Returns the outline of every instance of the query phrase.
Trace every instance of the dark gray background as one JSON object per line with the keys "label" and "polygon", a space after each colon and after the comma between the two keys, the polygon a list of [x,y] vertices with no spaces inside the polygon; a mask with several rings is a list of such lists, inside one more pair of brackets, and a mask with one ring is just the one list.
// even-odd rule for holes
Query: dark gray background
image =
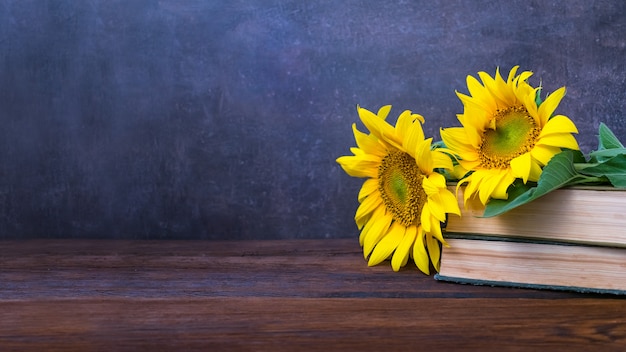
{"label": "dark gray background", "polygon": [[354,144],[350,125],[358,119],[355,104],[374,110],[385,104],[394,104],[393,116],[407,108],[426,116],[425,132],[439,140],[438,127],[458,126],[455,115],[463,110],[454,90],[466,92],[465,77],[482,69],[492,74],[499,65],[506,74],[514,64],[535,72],[531,84],[542,82],[547,92],[567,85],[567,94],[557,112],[570,116],[580,129],[579,141],[585,153],[596,147],[597,126],[602,120],[625,141],[626,71],[626,2],[622,0],[522,1],[318,1],[96,0],[86,1],[2,0],[0,8],[0,238],[50,237],[223,239],[356,237],[358,233],[353,221],[357,193],[362,181],[348,177],[334,161]]}

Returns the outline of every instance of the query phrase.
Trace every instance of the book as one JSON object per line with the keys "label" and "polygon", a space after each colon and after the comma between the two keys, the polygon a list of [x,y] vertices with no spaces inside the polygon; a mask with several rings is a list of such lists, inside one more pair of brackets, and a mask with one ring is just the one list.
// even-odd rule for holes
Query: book
{"label": "book", "polygon": [[459,189],[459,200],[462,216],[450,215],[445,228],[444,236],[450,247],[443,247],[439,273],[434,276],[439,280],[474,284],[621,294],[626,293],[626,191],[603,187],[575,187],[555,190],[538,199],[497,216],[488,218],[481,217],[483,211],[463,207],[463,188]]}
{"label": "book", "polygon": [[473,210],[464,208],[462,194],[463,188],[459,189],[459,200],[461,211],[461,217],[450,215],[445,229],[449,233],[483,234],[513,238],[535,239],[584,244],[618,247],[626,247],[626,191],[613,188],[601,187],[587,187],[585,188],[564,188],[555,190],[538,199],[497,216],[489,218],[481,218],[482,210]]}
{"label": "book", "polygon": [[452,235],[446,239],[450,246],[443,248],[439,272],[434,276],[437,280],[469,284],[574,291],[626,295],[626,248],[584,245],[560,242],[540,242],[476,235]]}

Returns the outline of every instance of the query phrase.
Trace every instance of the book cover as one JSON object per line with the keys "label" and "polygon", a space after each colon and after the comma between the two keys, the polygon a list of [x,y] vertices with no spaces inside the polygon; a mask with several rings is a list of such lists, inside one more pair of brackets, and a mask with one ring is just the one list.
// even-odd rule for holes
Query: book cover
{"label": "book cover", "polygon": [[626,294],[626,248],[594,246],[559,243],[510,240],[494,237],[469,235],[464,237],[455,236],[447,239],[450,247],[444,247],[442,252],[440,272],[434,276],[437,280],[481,285],[503,286],[618,294]]}

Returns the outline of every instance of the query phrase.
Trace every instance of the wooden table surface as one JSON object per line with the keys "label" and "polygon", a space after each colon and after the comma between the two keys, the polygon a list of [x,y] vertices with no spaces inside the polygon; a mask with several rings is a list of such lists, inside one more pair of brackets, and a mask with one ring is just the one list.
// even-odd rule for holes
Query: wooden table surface
{"label": "wooden table surface", "polygon": [[437,281],[420,273],[413,265],[395,274],[387,264],[368,268],[356,240],[327,240],[233,241],[226,242],[192,241],[43,240],[0,241],[0,351],[41,351],[70,350],[88,351],[189,350],[217,351],[230,350],[256,351],[339,350],[353,351],[490,350],[626,350],[626,298],[619,296],[463,285]]}

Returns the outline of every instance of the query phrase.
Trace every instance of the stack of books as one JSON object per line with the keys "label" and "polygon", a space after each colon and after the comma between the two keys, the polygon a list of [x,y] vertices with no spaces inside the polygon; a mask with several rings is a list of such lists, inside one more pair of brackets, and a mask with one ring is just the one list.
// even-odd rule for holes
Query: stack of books
{"label": "stack of books", "polygon": [[436,280],[475,284],[618,294],[626,294],[626,191],[612,188],[589,187],[585,188],[565,188],[556,190],[538,199],[496,217],[482,218],[482,213],[465,209],[461,203],[462,217],[450,214],[444,235],[450,247],[443,247],[439,273],[435,276]]}

